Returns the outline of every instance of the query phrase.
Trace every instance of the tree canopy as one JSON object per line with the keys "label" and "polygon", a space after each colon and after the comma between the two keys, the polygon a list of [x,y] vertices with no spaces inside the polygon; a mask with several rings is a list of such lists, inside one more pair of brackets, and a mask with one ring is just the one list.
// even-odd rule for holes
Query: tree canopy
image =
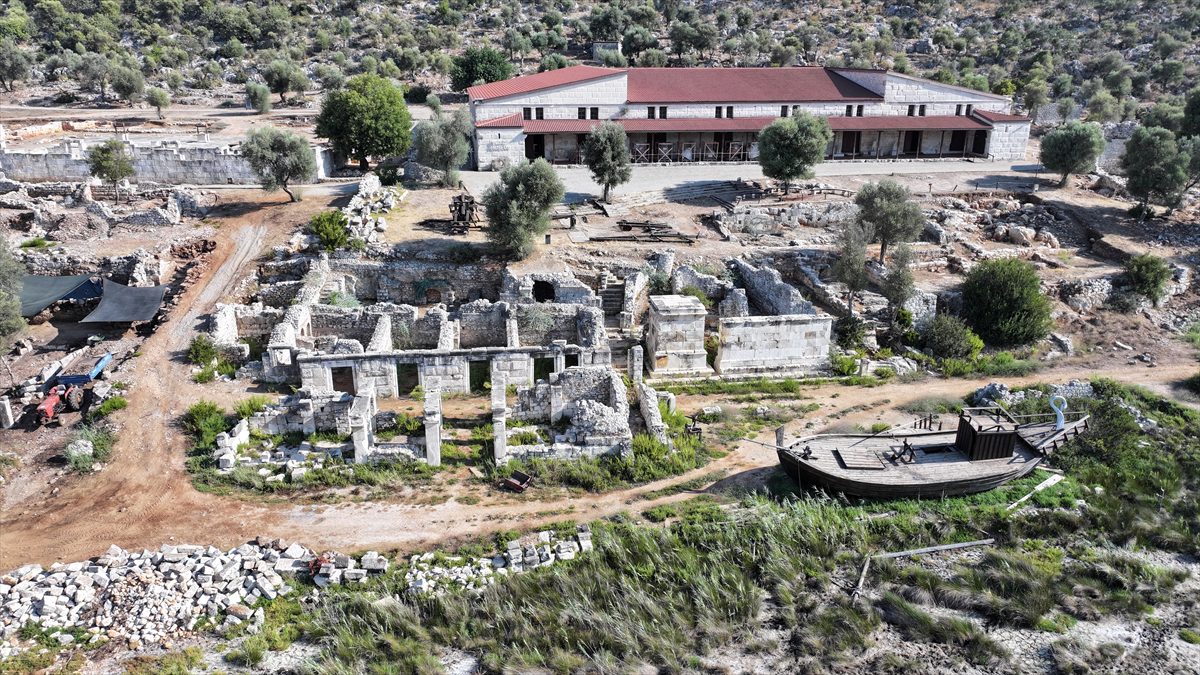
{"label": "tree canopy", "polygon": [[1188,181],[1188,169],[1190,157],[1180,153],[1175,137],[1169,130],[1156,127],[1139,127],[1127,143],[1120,163],[1127,177],[1127,191],[1141,201],[1141,216],[1145,217],[1149,201],[1154,200],[1173,207],[1179,200]]}
{"label": "tree canopy", "polygon": [[451,72],[452,88],[456,91],[461,91],[478,83],[488,83],[506,79],[512,76],[515,67],[503,53],[489,46],[468,47],[463,54],[455,58]]}
{"label": "tree canopy", "polygon": [[823,159],[833,135],[826,120],[801,112],[791,117],[777,119],[765,128],[758,136],[759,160],[765,176],[784,181],[786,191],[790,181],[811,176],[812,168]]}
{"label": "tree canopy", "polygon": [[155,108],[159,119],[163,119],[162,109],[168,107],[171,102],[170,94],[165,90],[157,87],[153,87],[148,90],[146,97],[147,103]]}
{"label": "tree canopy", "polygon": [[506,255],[519,259],[526,258],[532,252],[534,244],[533,237],[544,232],[549,224],[549,208],[563,198],[564,187],[556,172],[544,159],[539,158],[531,162],[526,162],[503,169],[497,182],[492,184],[484,193],[482,198],[488,220],[487,235],[490,242]]}
{"label": "tree canopy", "polygon": [[969,325],[989,344],[997,346],[1011,346],[1029,344],[1046,336],[1052,324],[1050,302],[1041,290],[1037,271],[1031,263],[1014,258],[1005,258],[982,261],[971,270],[963,286],[963,314]]}
{"label": "tree canopy", "polygon": [[627,137],[623,126],[614,122],[604,122],[590,131],[583,144],[583,159],[590,171],[594,180],[603,187],[603,200],[608,203],[611,189],[629,181],[632,175]]}
{"label": "tree canopy", "polygon": [[855,201],[859,208],[858,218],[873,234],[880,244],[879,261],[884,262],[888,245],[892,243],[912,241],[919,235],[925,225],[925,218],[918,204],[911,200],[911,194],[907,188],[894,181],[883,180],[876,183],[868,183],[856,194]]}
{"label": "tree canopy", "polygon": [[[466,160],[469,154],[470,146],[468,140],[472,127],[469,115],[466,108],[460,108],[451,115],[444,114],[439,101],[436,106],[430,105],[435,111],[434,117],[417,125],[414,131],[414,146],[418,163],[443,171],[443,185],[452,186],[457,183],[456,171]],[[437,101],[436,97],[431,96],[430,100]]]}
{"label": "tree canopy", "polygon": [[291,61],[283,59],[276,59],[271,61],[263,73],[266,83],[271,92],[279,94],[281,103],[286,103],[286,96],[287,92],[303,93],[310,83],[303,69],[297,64]]}
{"label": "tree canopy", "polygon": [[832,270],[834,278],[847,286],[848,295],[847,302],[849,309],[849,316],[854,317],[854,299],[869,286],[869,279],[866,269],[867,256],[866,247],[873,237],[873,233],[859,219],[845,223],[839,237],[837,253],[837,257]]}
{"label": "tree canopy", "polygon": [[0,244],[0,339],[7,338],[24,327],[25,323],[21,315],[20,296],[23,281],[23,277],[26,272],[24,265],[13,257],[7,245]]}
{"label": "tree canopy", "polygon": [[1070,173],[1086,173],[1094,170],[1097,159],[1104,150],[1105,144],[1103,133],[1098,123],[1068,122],[1048,133],[1042,140],[1040,152],[1040,162],[1049,170],[1061,175],[1060,185],[1065,185]]}
{"label": "tree canopy", "polygon": [[88,166],[91,174],[113,184],[115,188],[120,181],[134,175],[134,166],[125,144],[119,140],[113,139],[92,147],[88,152]]}
{"label": "tree canopy", "polygon": [[348,80],[345,88],[326,95],[316,122],[316,135],[329,139],[336,155],[357,160],[363,170],[369,169],[369,157],[381,158],[405,154],[411,146],[411,119],[401,90],[386,79],[372,74],[362,74]]}
{"label": "tree canopy", "polygon": [[263,189],[269,193],[281,188],[293,202],[299,200],[289,187],[291,183],[312,179],[316,171],[316,159],[312,148],[306,140],[292,132],[269,126],[251,130],[241,147],[241,153],[261,181]]}

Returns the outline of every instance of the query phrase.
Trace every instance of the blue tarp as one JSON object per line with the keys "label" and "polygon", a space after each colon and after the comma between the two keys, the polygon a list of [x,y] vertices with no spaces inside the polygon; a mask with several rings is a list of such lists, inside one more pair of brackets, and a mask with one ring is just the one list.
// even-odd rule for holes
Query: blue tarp
{"label": "blue tarp", "polygon": [[20,295],[22,317],[33,317],[59,300],[72,299],[86,299],[100,297],[102,290],[101,284],[86,275],[54,277],[33,275],[25,275],[23,279],[22,289]]}

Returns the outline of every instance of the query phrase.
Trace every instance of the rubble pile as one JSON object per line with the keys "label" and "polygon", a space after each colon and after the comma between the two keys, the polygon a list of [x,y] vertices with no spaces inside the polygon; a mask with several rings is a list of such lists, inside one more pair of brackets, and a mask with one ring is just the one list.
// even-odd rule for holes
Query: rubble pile
{"label": "rubble pile", "polygon": [[998,382],[992,382],[976,390],[970,398],[974,406],[993,406],[998,404],[1008,407],[1027,399],[1059,396],[1063,396],[1069,400],[1073,398],[1093,398],[1094,390],[1090,382],[1074,379],[1065,383],[1050,386],[1050,391],[1048,395],[1037,389],[1028,389],[1014,392],[1005,384]]}
{"label": "rubble pile", "polygon": [[552,531],[538,532],[535,539],[525,542],[514,540],[508,543],[505,551],[490,558],[481,558],[471,561],[458,556],[440,557],[432,553],[412,555],[405,577],[410,594],[440,594],[453,590],[464,590],[475,593],[481,592],[486,586],[495,582],[496,577],[519,573],[552,565],[558,561],[570,560],[593,549],[592,534],[587,524],[578,525],[576,535],[560,538]]}
{"label": "rubble pile", "polygon": [[[126,551],[114,545],[103,555],[86,562],[56,563],[44,570],[40,565],[27,565],[0,577],[0,635],[10,642],[25,623],[35,622],[47,629],[64,629],[55,636],[65,645],[75,640],[71,632],[84,631],[90,643],[123,639],[132,650],[155,644],[194,629],[202,620],[225,616],[222,628],[262,621],[262,609],[250,610],[257,601],[291,594],[295,590],[288,580],[293,574],[309,572],[309,562],[316,560],[320,570],[314,580],[320,585],[363,580],[368,573],[383,573],[389,568],[387,559],[374,551],[364,554],[358,567],[352,557],[333,553],[319,557],[303,546],[261,538],[226,551],[215,548],[190,545],[164,545],[157,551]],[[14,654],[15,646],[0,644],[0,657]]]}
{"label": "rubble pile", "polygon": [[[228,473],[241,466],[257,467],[257,473],[269,483],[282,482],[286,479],[295,482],[303,478],[309,471],[322,469],[328,461],[341,461],[346,448],[345,444],[329,442],[312,443],[304,441],[293,447],[284,446],[276,447],[266,439],[253,444],[247,420],[242,419],[228,432],[218,434],[212,456],[217,463],[219,473]],[[347,466],[344,471],[352,471]]]}
{"label": "rubble pile", "polygon": [[385,218],[374,214],[385,212],[395,207],[399,200],[394,189],[383,187],[378,176],[370,172],[360,180],[357,193],[351,198],[350,202],[343,210],[351,236],[370,242],[378,239],[378,234],[386,231],[388,226]]}

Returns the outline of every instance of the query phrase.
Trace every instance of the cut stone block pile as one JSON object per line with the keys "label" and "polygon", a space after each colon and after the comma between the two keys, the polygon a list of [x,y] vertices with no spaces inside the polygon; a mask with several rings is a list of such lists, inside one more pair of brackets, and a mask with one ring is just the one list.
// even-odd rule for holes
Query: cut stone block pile
{"label": "cut stone block pile", "polygon": [[386,232],[388,225],[384,218],[374,214],[388,211],[395,207],[400,201],[394,189],[382,186],[378,177],[374,174],[366,174],[359,182],[358,191],[343,210],[352,237],[359,238],[369,242],[374,241],[378,238],[378,233]]}
{"label": "cut stone block pile", "polygon": [[[345,444],[328,442],[313,444],[305,441],[294,447],[272,447],[269,441],[252,442],[247,421],[242,419],[230,431],[218,434],[213,452],[220,473],[229,473],[241,466],[257,467],[257,473],[269,482],[297,481],[303,478],[309,471],[323,468],[328,460],[342,461]],[[352,471],[347,467],[344,471]]]}
{"label": "cut stone block pile", "polygon": [[[29,564],[0,577],[0,659],[15,652],[14,639],[22,625],[36,623],[47,629],[63,629],[58,640],[65,645],[76,639],[68,630],[85,630],[91,643],[120,639],[132,649],[159,643],[192,630],[205,618],[215,621],[223,615],[223,631],[249,621],[251,629],[262,622],[262,609],[250,609],[257,602],[291,594],[296,589],[288,582],[295,574],[308,572],[315,553],[300,545],[262,538],[228,550],[192,545],[163,545],[158,551],[127,551],[113,545],[105,554],[87,562],[55,563],[47,569]],[[388,568],[387,558],[370,551],[357,563],[350,555],[326,554],[320,558],[316,583],[321,586],[362,580],[370,573],[384,573]]]}
{"label": "cut stone block pile", "polygon": [[592,534],[588,525],[578,525],[576,535],[560,538],[552,531],[537,532],[536,538],[528,541],[515,540],[508,543],[504,552],[489,558],[479,558],[473,561],[458,557],[438,557],[431,553],[413,555],[405,576],[409,592],[419,594],[439,594],[453,590],[464,590],[470,593],[479,593],[488,585],[495,583],[496,577],[519,573],[552,565],[559,561],[571,560],[582,554],[593,550]]}

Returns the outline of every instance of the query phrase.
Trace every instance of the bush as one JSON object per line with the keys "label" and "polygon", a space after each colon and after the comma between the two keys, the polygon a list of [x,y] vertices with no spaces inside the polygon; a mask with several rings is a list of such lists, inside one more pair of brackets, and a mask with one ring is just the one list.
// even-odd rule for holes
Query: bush
{"label": "bush", "polygon": [[1171,269],[1163,259],[1151,254],[1143,254],[1131,257],[1125,264],[1125,277],[1135,292],[1157,302],[1164,294],[1166,282],[1172,278]]}
{"label": "bush", "polygon": [[235,415],[240,419],[245,419],[263,410],[271,401],[269,397],[262,395],[254,395],[237,403],[234,409]]}
{"label": "bush", "polygon": [[128,406],[128,400],[121,396],[112,396],[101,403],[92,413],[93,418],[103,418],[117,411],[124,409]]}
{"label": "bush", "polygon": [[703,290],[695,286],[688,286],[680,290],[680,294],[697,298],[706,309],[711,309],[713,305],[713,302]]}
{"label": "bush", "polygon": [[834,325],[835,338],[837,346],[845,350],[857,350],[862,348],[866,333],[866,325],[863,319],[855,316],[846,316],[838,319]]}
{"label": "bush", "polygon": [[983,342],[960,318],[940,313],[933,319],[925,330],[924,343],[926,350],[932,355],[939,358],[972,359],[978,356],[983,347]]}
{"label": "bush", "polygon": [[217,435],[226,431],[227,425],[225,411],[214,402],[203,400],[191,406],[183,416],[182,423],[184,430],[193,437],[197,448],[208,449],[214,445]]}
{"label": "bush", "polygon": [[964,317],[969,325],[986,343],[999,346],[1028,344],[1046,336],[1052,324],[1050,301],[1042,294],[1036,269],[1030,263],[1013,258],[984,261],[971,270],[963,287]]}
{"label": "bush", "polygon": [[405,87],[404,96],[406,103],[411,104],[425,104],[427,100],[432,93],[432,91],[428,86],[420,84],[410,84]]}
{"label": "bush", "polygon": [[1184,388],[1194,394],[1200,395],[1200,372],[1197,373],[1184,380],[1183,383]]}
{"label": "bush", "polygon": [[187,358],[190,363],[197,365],[206,366],[211,364],[219,355],[218,349],[211,339],[206,335],[201,334],[193,338],[189,346],[187,353]]}
{"label": "bush", "polygon": [[337,210],[330,210],[318,214],[313,217],[308,226],[309,233],[317,237],[325,250],[332,251],[349,246],[350,242],[350,237],[346,219],[343,213]]}

